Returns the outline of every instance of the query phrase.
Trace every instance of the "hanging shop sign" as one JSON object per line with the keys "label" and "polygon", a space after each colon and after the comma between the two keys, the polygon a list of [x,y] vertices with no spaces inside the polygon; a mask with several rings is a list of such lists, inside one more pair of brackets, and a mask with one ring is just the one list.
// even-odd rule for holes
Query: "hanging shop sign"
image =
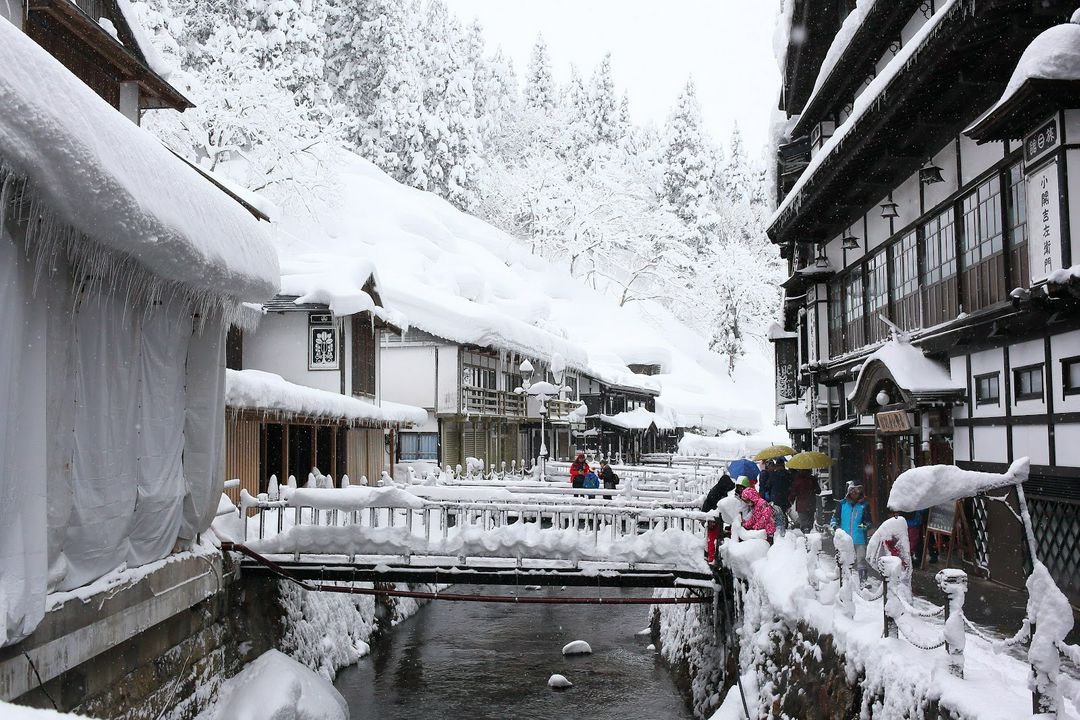
{"label": "hanging shop sign", "polygon": [[1060,146],[1060,136],[1057,115],[1026,136],[1024,143],[1024,153],[1025,165],[1029,166],[1055,149]]}
{"label": "hanging shop sign", "polygon": [[313,326],[309,326],[309,349],[308,366],[309,370],[339,370],[339,348],[337,334],[338,327],[332,326]]}
{"label": "hanging shop sign", "polygon": [[911,430],[908,414],[905,410],[895,410],[891,411],[885,411],[877,413],[875,417],[878,430],[884,433],[905,433]]}
{"label": "hanging shop sign", "polygon": [[1028,248],[1030,265],[1031,283],[1034,284],[1046,279],[1049,274],[1062,266],[1061,225],[1061,204],[1059,188],[1059,166],[1056,158],[1033,170],[1028,170],[1026,178],[1028,225],[1029,231]]}

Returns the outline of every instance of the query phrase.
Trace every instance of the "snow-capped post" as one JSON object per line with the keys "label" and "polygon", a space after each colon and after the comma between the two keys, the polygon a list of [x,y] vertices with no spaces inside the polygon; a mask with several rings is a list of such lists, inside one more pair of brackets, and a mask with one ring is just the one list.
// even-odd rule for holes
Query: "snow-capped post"
{"label": "snow-capped post", "polygon": [[839,589],[837,597],[838,606],[842,614],[849,618],[854,618],[853,586],[852,573],[854,572],[855,556],[854,547],[852,539],[844,530],[837,528],[834,533],[833,539],[838,569],[838,575]]}
{"label": "snow-capped post", "polygon": [[884,631],[883,636],[887,638],[899,638],[898,622],[905,612],[899,591],[903,582],[902,577],[904,571],[901,558],[890,555],[878,559],[878,566],[883,575],[884,617]]}
{"label": "snow-capped post", "polygon": [[961,680],[964,676],[964,651],[966,643],[965,617],[963,608],[966,595],[968,579],[964,571],[956,569],[943,569],[936,574],[935,579],[938,586],[948,597],[948,602],[945,607],[944,634],[945,645],[950,673]]}

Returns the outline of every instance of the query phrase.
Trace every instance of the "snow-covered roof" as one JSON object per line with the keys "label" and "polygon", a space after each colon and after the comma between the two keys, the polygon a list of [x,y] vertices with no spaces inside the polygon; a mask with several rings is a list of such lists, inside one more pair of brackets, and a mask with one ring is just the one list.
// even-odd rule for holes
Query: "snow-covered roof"
{"label": "snow-covered roof", "polygon": [[841,57],[845,54],[853,38],[872,8],[878,0],[857,0],[855,7],[849,12],[831,43],[820,68],[810,95],[806,102],[804,107],[810,107],[825,81],[832,73]]}
{"label": "snow-covered roof", "polygon": [[655,425],[658,430],[673,430],[675,426],[668,420],[661,416],[642,407],[619,413],[615,415],[599,415],[601,422],[620,428],[634,430],[646,430]]}
{"label": "snow-covered roof", "polygon": [[[153,137],[120,114],[42,48],[4,19],[0,19],[0,105],[0,171],[23,181],[53,226],[69,233],[75,251],[92,256],[98,248],[112,251],[162,282],[174,282],[197,295],[229,302],[266,299],[276,292],[279,272],[267,225],[260,223],[244,208],[171,153]],[[83,236],[97,245],[90,248]]]}
{"label": "snow-covered roof", "polygon": [[118,8],[124,20],[128,25],[138,49],[146,61],[148,67],[167,82],[175,69],[162,57],[147,35],[139,17],[129,0],[116,0]]}
{"label": "snow-covered roof", "polygon": [[947,368],[925,356],[920,349],[903,340],[893,340],[888,341],[866,358],[859,371],[853,391],[848,395],[848,399],[853,399],[858,392],[869,369],[876,363],[880,363],[888,370],[896,384],[902,389],[915,394],[964,391],[966,386],[953,380]]}
{"label": "snow-covered roof", "polygon": [[1023,53],[1000,99],[984,115],[990,115],[1007,103],[1018,93],[1026,82],[1033,79],[1048,80],[1080,80],[1080,24],[1071,22],[1049,28],[1036,37]]}
{"label": "snow-covered roof", "polygon": [[252,369],[238,370],[226,370],[225,404],[228,408],[280,414],[287,416],[302,416],[333,419],[378,426],[419,424],[427,420],[427,411],[417,407],[386,402],[379,405],[354,397],[308,387],[286,381],[279,375]]}
{"label": "snow-covered roof", "polygon": [[875,107],[876,101],[908,63],[949,13],[958,0],[946,0],[929,19],[854,101],[852,110],[850,114],[814,156],[792,188],[782,200],[767,223],[771,228],[801,197],[802,191],[826,159],[830,157],[870,108]]}
{"label": "snow-covered roof", "polygon": [[798,339],[798,332],[786,331],[780,323],[774,321],[769,324],[767,331],[767,339],[770,341],[774,341],[788,339]]}
{"label": "snow-covered roof", "polygon": [[[709,350],[702,336],[681,323],[656,302],[641,302],[623,306],[583,282],[571,280],[565,264],[553,263],[530,251],[529,245],[431,194],[397,183],[370,162],[344,150],[326,151],[319,161],[333,184],[333,191],[301,204],[303,209],[282,210],[275,223],[285,291],[328,304],[335,312],[357,299],[364,268],[373,264],[383,305],[400,316],[396,326],[416,328],[446,341],[512,351],[546,362],[560,353],[569,369],[594,377],[607,385],[657,395],[666,418],[678,425],[756,431],[763,425],[759,408],[767,405],[773,395],[771,363],[763,363],[752,350],[731,378],[724,359]],[[627,363],[662,364],[659,376],[632,374]]]}
{"label": "snow-covered roof", "polygon": [[813,430],[813,434],[820,435],[830,434],[849,427],[853,426],[858,422],[858,418],[849,418],[818,427]]}

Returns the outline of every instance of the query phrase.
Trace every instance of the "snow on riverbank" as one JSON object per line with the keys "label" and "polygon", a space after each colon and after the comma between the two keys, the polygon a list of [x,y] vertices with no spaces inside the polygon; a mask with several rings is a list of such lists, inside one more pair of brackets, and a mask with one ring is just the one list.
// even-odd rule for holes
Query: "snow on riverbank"
{"label": "snow on riverbank", "polygon": [[[761,540],[739,543],[725,542],[720,551],[725,562],[743,583],[740,668],[756,671],[761,690],[746,698],[752,709],[772,707],[780,689],[768,681],[784,670],[776,668],[774,653],[781,638],[799,635],[799,627],[830,637],[843,659],[848,682],[858,678],[863,688],[861,713],[863,717],[918,718],[932,702],[959,717],[983,720],[1010,720],[1031,715],[1031,696],[1027,684],[1030,667],[1011,656],[995,654],[990,645],[977,635],[967,635],[964,680],[951,677],[945,668],[944,650],[921,650],[903,639],[883,638],[882,600],[868,601],[857,593],[854,598],[854,615],[850,618],[833,605],[836,584],[823,571],[833,564],[827,560],[821,565],[807,553],[805,541],[791,532],[768,547]],[[941,625],[926,624],[916,636],[930,644],[941,632]],[[808,581],[811,571],[822,582],[822,592],[814,591]],[[1070,708],[1059,717],[1078,718]],[[807,650],[820,653],[820,647]]]}
{"label": "snow on riverbank", "polygon": [[221,686],[217,704],[199,716],[199,720],[344,720],[349,719],[349,709],[344,699],[330,681],[275,649],[266,652]]}
{"label": "snow on riverbank", "polygon": [[0,719],[5,720],[95,720],[89,716],[61,713],[51,710],[25,707],[0,701]]}

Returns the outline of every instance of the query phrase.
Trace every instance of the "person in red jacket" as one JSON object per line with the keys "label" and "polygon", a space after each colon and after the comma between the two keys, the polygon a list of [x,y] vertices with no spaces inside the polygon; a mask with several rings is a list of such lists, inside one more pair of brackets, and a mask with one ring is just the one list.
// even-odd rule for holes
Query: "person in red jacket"
{"label": "person in red jacket", "polygon": [[745,530],[764,530],[770,543],[776,530],[772,507],[759,494],[755,488],[750,486],[747,478],[740,478],[740,482],[736,489],[737,494],[750,508],[750,516],[742,523]]}
{"label": "person in red jacket", "polygon": [[591,472],[591,469],[586,461],[584,452],[579,450],[576,455],[575,461],[571,464],[569,472],[572,487],[582,489],[585,477]]}

